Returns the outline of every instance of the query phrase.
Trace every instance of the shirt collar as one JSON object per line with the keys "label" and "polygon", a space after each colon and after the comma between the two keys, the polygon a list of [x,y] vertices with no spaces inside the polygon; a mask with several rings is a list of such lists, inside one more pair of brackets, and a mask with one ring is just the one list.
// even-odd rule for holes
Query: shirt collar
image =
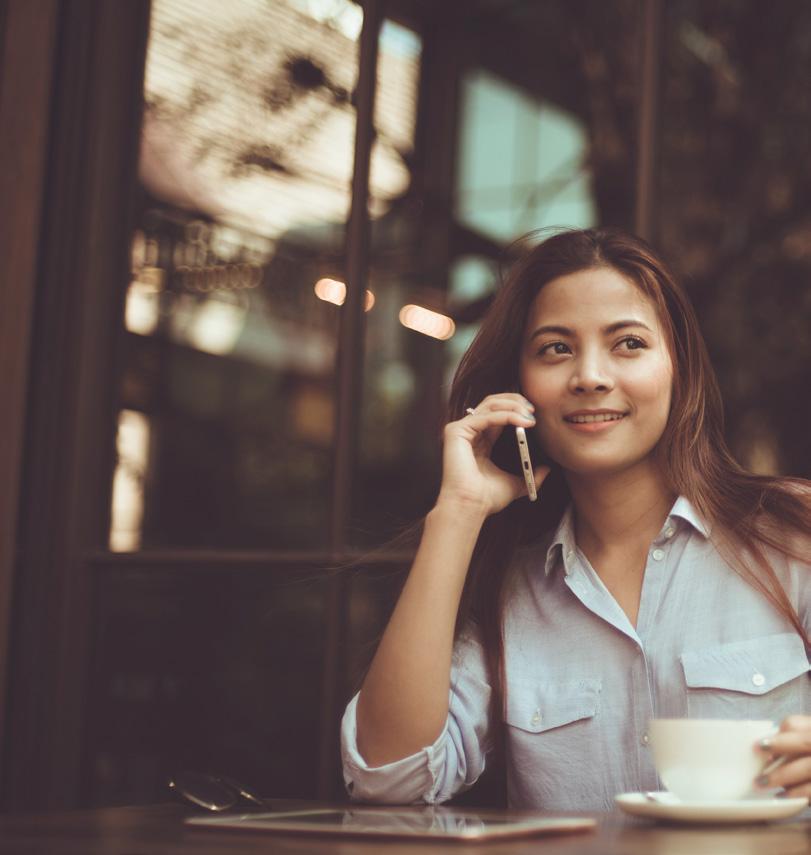
{"label": "shirt collar", "polygon": [[702,518],[692,504],[683,496],[679,496],[670,511],[669,518],[677,517],[686,521],[695,529],[706,538],[710,537],[711,528],[709,524]]}
{"label": "shirt collar", "polygon": [[547,550],[544,571],[547,576],[556,565],[560,555],[564,556],[563,564],[567,575],[570,571],[571,560],[574,556],[576,545],[574,529],[573,506],[570,504],[564,513]]}
{"label": "shirt collar", "polygon": [[[575,539],[573,507],[570,503],[557,527],[547,550],[544,568],[545,575],[549,575],[556,565],[559,557],[562,556],[564,569],[567,575],[571,572],[572,562],[577,548]],[[672,507],[662,530],[663,534],[673,523],[673,519],[677,518],[685,521],[706,538],[710,536],[710,527],[699,514],[691,503],[683,496],[679,496]]]}

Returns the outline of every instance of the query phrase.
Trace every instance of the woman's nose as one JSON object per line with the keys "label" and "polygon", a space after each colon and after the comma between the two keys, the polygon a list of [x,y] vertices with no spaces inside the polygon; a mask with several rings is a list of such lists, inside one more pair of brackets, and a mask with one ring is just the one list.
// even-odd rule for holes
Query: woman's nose
{"label": "woman's nose", "polygon": [[581,394],[589,392],[607,392],[613,389],[614,383],[602,359],[595,355],[584,355],[574,363],[569,385],[570,392]]}

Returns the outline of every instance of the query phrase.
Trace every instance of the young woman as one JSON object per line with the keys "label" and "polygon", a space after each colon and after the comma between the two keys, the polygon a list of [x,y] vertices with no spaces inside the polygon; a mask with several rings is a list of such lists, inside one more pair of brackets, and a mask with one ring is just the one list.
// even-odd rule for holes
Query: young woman
{"label": "young woman", "polygon": [[[780,733],[759,749],[791,758],[760,786],[785,788],[790,795],[811,795],[811,691],[808,654],[811,625],[811,483],[750,475],[733,460],[723,438],[721,400],[693,310],[662,262],[644,241],[616,231],[590,230],[559,233],[534,248],[514,267],[455,377],[445,435],[442,485],[435,507],[427,516],[418,554],[359,694],[348,705],[342,728],[344,776],[356,800],[439,803],[476,782],[491,751],[505,752],[509,805],[564,810],[608,810],[616,793],[660,789],[648,745],[647,724],[654,717],[753,718],[780,721]],[[530,504],[516,463],[515,426],[533,436],[539,501]]]}

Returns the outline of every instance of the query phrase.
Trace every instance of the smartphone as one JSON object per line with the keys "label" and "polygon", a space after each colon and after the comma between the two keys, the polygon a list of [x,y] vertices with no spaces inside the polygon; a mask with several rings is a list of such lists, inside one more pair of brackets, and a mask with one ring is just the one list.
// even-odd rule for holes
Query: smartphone
{"label": "smartphone", "polygon": [[526,433],[524,427],[516,426],[516,437],[522,470],[530,501],[537,501],[537,493],[534,480],[534,471],[530,457]]}

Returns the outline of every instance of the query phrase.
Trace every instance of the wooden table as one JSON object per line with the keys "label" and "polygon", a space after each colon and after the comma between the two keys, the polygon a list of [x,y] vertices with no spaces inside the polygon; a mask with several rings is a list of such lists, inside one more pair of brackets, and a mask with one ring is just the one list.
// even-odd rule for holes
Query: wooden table
{"label": "wooden table", "polygon": [[[190,829],[183,826],[183,818],[193,812],[177,804],[142,807],[128,807],[57,813],[0,815],[0,854],[5,855],[164,855],[247,855],[251,853],[287,853],[291,855],[375,855],[384,851],[388,855],[554,855],[796,855],[811,853],[811,822],[791,821],[769,825],[700,828],[656,825],[612,814],[600,815],[597,831],[571,835],[479,844],[362,841],[355,839],[332,839]],[[311,804],[270,801],[274,809],[315,806]]]}

